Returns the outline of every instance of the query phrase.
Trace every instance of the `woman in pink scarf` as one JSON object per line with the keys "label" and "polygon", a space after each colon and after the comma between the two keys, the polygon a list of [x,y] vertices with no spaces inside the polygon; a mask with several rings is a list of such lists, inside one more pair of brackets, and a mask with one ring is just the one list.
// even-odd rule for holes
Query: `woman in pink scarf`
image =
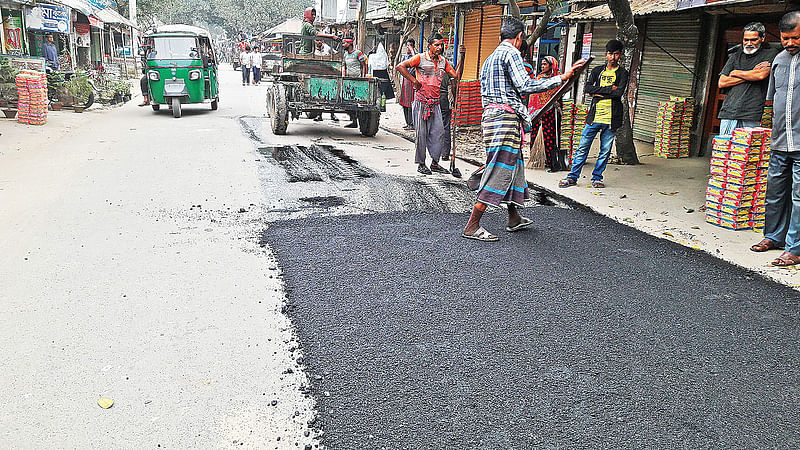
{"label": "woman in pink scarf", "polygon": [[[559,139],[561,118],[560,101],[552,106],[543,115],[540,122],[533,124],[532,134],[531,135],[533,140],[537,134],[541,123],[545,147],[546,159],[546,166],[549,166],[548,172],[555,172],[565,170],[569,170],[566,160],[566,151],[561,151],[559,147],[560,143]],[[532,114],[545,106],[558,89],[554,89],[549,91],[530,95],[529,104],[529,109]],[[542,61],[541,66],[541,72],[536,77],[537,79],[553,77],[560,74],[557,60],[551,56],[545,56]]]}

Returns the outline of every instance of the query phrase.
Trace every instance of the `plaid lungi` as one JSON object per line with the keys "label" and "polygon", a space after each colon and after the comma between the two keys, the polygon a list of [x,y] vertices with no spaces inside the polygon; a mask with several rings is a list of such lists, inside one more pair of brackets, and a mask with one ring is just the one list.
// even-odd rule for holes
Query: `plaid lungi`
{"label": "plaid lungi", "polygon": [[477,200],[482,203],[493,206],[498,206],[502,203],[508,203],[522,207],[529,194],[526,180],[523,156],[521,150],[521,138],[520,134],[521,122],[517,114],[497,108],[488,108],[483,111],[481,126],[487,157],[485,168],[478,191]]}

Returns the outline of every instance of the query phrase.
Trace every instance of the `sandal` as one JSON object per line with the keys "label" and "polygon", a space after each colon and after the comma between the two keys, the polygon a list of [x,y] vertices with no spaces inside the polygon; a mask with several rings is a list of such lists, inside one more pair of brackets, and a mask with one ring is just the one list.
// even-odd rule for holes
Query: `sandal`
{"label": "sandal", "polygon": [[765,238],[758,243],[750,247],[750,250],[754,252],[766,252],[766,251],[779,248],[774,241]]}
{"label": "sandal", "polygon": [[591,183],[591,187],[594,188],[605,188],[605,184],[600,180],[592,180]]}
{"label": "sandal", "polygon": [[772,262],[772,266],[783,267],[792,266],[800,263],[800,257],[788,252],[784,251],[781,255]]}
{"label": "sandal", "polygon": [[515,232],[521,230],[530,226],[534,223],[531,219],[524,217],[522,217],[520,223],[512,227],[513,226],[508,226],[504,229],[509,232]]}
{"label": "sandal", "polygon": [[494,242],[499,240],[499,238],[493,235],[484,228],[480,226],[480,228],[470,235],[463,232],[461,236],[468,239],[472,239],[481,241],[486,242]]}
{"label": "sandal", "polygon": [[577,181],[570,178],[565,178],[559,182],[559,186],[560,188],[564,188],[574,186],[577,184]]}

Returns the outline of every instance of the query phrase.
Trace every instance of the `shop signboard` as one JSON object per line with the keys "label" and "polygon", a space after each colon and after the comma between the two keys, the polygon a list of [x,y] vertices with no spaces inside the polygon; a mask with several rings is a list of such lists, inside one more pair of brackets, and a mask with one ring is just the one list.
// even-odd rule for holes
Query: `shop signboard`
{"label": "shop signboard", "polygon": [[348,0],[348,9],[356,10],[359,9],[360,5],[360,1],[358,0]]}
{"label": "shop signboard", "polygon": [[581,57],[582,59],[586,59],[590,56],[591,52],[592,33],[584,33],[583,38]]}
{"label": "shop signboard", "polygon": [[41,72],[45,72],[45,59],[40,57],[25,56],[0,55],[0,58],[6,58],[11,64],[13,66],[21,70],[31,70]]}
{"label": "shop signboard", "polygon": [[26,8],[26,20],[27,28],[40,31],[62,33],[69,33],[70,15],[68,8],[45,4],[41,4],[33,7]]}
{"label": "shop signboard", "polygon": [[103,29],[102,28],[104,27],[104,23],[100,20],[93,16],[88,16],[90,26]]}
{"label": "shop signboard", "polygon": [[90,47],[90,25],[86,23],[73,23],[76,38],[75,41],[77,47]]}
{"label": "shop signboard", "polygon": [[88,0],[88,3],[95,7],[99,9],[103,9],[116,4],[116,2],[112,0]]}
{"label": "shop signboard", "polygon": [[24,49],[23,39],[22,22],[21,16],[9,15],[7,16],[4,10],[3,15],[4,19],[3,24],[3,30],[5,41],[5,49],[8,54],[22,54]]}

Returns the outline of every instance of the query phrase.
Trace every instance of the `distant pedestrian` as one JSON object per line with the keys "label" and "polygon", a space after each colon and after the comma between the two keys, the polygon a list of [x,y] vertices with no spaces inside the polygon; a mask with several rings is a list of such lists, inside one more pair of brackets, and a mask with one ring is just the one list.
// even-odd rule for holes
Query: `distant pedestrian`
{"label": "distant pedestrian", "polygon": [[[406,130],[413,130],[412,107],[414,94],[412,82],[401,75],[400,77],[401,83],[401,90],[399,98],[399,102],[403,109],[406,126],[403,128]],[[404,48],[404,52],[401,62],[411,59],[416,53],[416,44],[414,39],[408,39]],[[413,69],[409,69],[409,73],[413,74]],[[397,65],[395,69],[397,72]]]}
{"label": "distant pedestrian", "polygon": [[564,188],[576,185],[595,137],[600,133],[600,151],[592,174],[591,187],[596,188],[604,188],[603,174],[609,159],[616,130],[623,124],[623,106],[621,100],[627,88],[629,76],[627,71],[618,64],[625,46],[618,40],[610,40],[606,45],[606,64],[595,67],[590,73],[585,85],[584,92],[592,97],[591,103],[586,118],[586,125],[583,130],[578,148],[573,156],[572,167],[567,177],[559,182],[559,187]]}
{"label": "distant pedestrian", "polygon": [[378,79],[381,93],[387,101],[396,97],[389,78],[389,56],[385,49],[382,41],[379,41],[368,59],[368,64],[372,76]]}
{"label": "distant pedestrian", "polygon": [[532,220],[521,216],[518,210],[529,196],[521,147],[521,128],[531,129],[531,119],[520,95],[546,91],[558,86],[571,77],[575,71],[586,62],[579,60],[565,74],[549,78],[532,79],[523,66],[523,59],[519,49],[525,39],[523,22],[513,17],[503,17],[500,34],[501,43],[485,61],[480,72],[481,95],[483,110],[481,125],[487,158],[484,172],[478,189],[477,200],[461,237],[483,241],[498,241],[497,237],[479,225],[481,218],[488,206],[497,207],[506,203],[508,207],[508,220],[506,230],[510,232],[518,231],[532,225]]}
{"label": "distant pedestrian", "polygon": [[259,85],[261,80],[261,70],[263,62],[263,57],[260,51],[259,46],[254,46],[251,56],[253,76],[253,84]]}
{"label": "distant pedestrian", "polygon": [[717,117],[721,119],[720,130],[720,135],[731,135],[736,128],[760,126],[764,108],[766,95],[769,82],[770,67],[773,60],[779,51],[765,42],[765,26],[757,21],[744,26],[743,41],[742,46],[729,57],[721,72],[718,83],[719,89],[725,89],[727,93]]}
{"label": "distant pedestrian", "polygon": [[[344,48],[342,63],[342,75],[348,77],[362,77],[366,76],[367,70],[367,58],[361,51],[354,47],[354,40],[351,34],[343,38],[343,50]],[[357,112],[349,112],[351,123],[344,126],[347,128],[358,128]]]}
{"label": "distant pedestrian", "polygon": [[[435,33],[428,37],[428,51],[418,54],[398,65],[397,69],[406,80],[410,81],[415,91],[412,110],[414,128],[416,132],[416,149],[415,162],[418,166],[417,171],[425,175],[429,175],[433,172],[444,173],[450,172],[438,164],[442,151],[442,135],[444,131],[440,104],[440,91],[444,73],[448,73],[454,80],[459,80],[463,71],[463,61],[466,50],[462,44],[459,49],[459,59],[458,66],[454,69],[442,54],[444,50],[445,42],[441,34]],[[430,169],[426,164],[426,153],[430,154],[431,160]],[[416,72],[415,76],[409,73],[408,68],[414,68]]]}
{"label": "distant pedestrian", "polygon": [[240,61],[242,73],[242,82],[243,86],[250,85],[250,72],[252,65],[251,52],[251,48],[249,45],[245,45],[244,51],[240,55]]}
{"label": "distant pedestrian", "polygon": [[770,146],[771,152],[767,182],[764,239],[751,247],[751,251],[760,252],[785,247],[785,251],[771,263],[776,266],[790,266],[800,263],[800,94],[796,88],[800,81],[800,12],[794,11],[784,15],[779,22],[780,39],[784,50],[773,59],[766,97],[766,102],[773,102],[774,114]]}
{"label": "distant pedestrian", "polygon": [[[548,109],[541,117],[540,122],[534,123],[531,135],[532,142],[535,138],[541,126],[543,136],[546,159],[545,165],[549,167],[548,172],[555,172],[569,169],[566,162],[566,150],[560,151],[560,142],[561,110],[559,101]],[[535,78],[540,79],[548,78],[560,75],[558,62],[553,56],[545,56],[541,63],[541,71]],[[529,106],[531,113],[535,113],[542,109],[552,97],[558,89],[554,89],[544,92],[530,95]]]}

